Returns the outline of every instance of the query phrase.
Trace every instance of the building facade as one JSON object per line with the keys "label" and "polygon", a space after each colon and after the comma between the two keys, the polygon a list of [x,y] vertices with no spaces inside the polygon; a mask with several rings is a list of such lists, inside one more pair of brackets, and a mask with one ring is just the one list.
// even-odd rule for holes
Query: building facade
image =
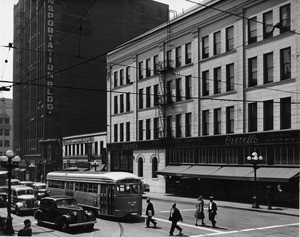
{"label": "building facade", "polygon": [[74,136],[64,137],[62,141],[63,151],[63,169],[66,169],[74,167],[78,168],[87,169],[91,168],[92,165],[97,165],[95,169],[101,170],[105,170],[106,158],[106,144],[107,132],[100,132],[102,133],[97,133],[77,135]]}
{"label": "building facade", "polygon": [[62,162],[61,145],[62,137],[103,131],[107,130],[106,115],[106,65],[105,56],[108,51],[138,35],[168,20],[168,6],[154,1],[132,0],[113,1],[107,0],[99,1],[35,0],[21,0],[14,6],[14,40],[13,44],[14,52],[14,89],[13,93],[14,103],[14,149],[19,151],[21,157],[36,166],[40,166],[44,162],[53,166],[51,170],[61,168]]}
{"label": "building facade", "polygon": [[5,155],[6,150],[12,150],[13,145],[12,140],[13,142],[13,109],[12,107],[13,103],[12,99],[6,98],[2,97],[4,98],[1,98],[1,103],[0,122],[0,138],[1,136],[0,143],[0,156]]}
{"label": "building facade", "polygon": [[254,180],[254,166],[246,159],[254,152],[263,157],[257,172],[257,196],[264,203],[268,186],[278,203],[298,206],[299,180],[300,111],[299,107],[299,28],[297,24],[300,7],[297,1],[211,1],[201,3],[182,16],[149,31],[108,54],[108,75],[107,79],[108,101],[108,168],[112,170],[124,170],[132,172],[143,178],[150,186],[150,190],[156,192],[180,192],[208,196],[213,194],[222,199],[247,201],[252,200]]}

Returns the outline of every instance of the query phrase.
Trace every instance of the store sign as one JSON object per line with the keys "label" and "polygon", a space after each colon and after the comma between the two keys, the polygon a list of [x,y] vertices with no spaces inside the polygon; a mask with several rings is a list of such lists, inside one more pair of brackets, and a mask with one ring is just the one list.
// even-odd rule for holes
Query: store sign
{"label": "store sign", "polygon": [[90,143],[94,143],[95,140],[94,137],[85,137],[83,138],[79,138],[73,139],[63,140],[62,143],[64,145],[81,144]]}
{"label": "store sign", "polygon": [[54,70],[53,62],[54,42],[54,0],[48,0],[47,3],[47,13],[46,18],[47,16],[46,35],[46,48],[47,52],[46,65],[46,70],[47,74],[46,81],[46,112],[47,116],[52,116],[54,107],[53,90],[54,74],[53,76]]}
{"label": "store sign", "polygon": [[225,140],[225,144],[228,146],[229,145],[242,145],[257,144],[258,142],[258,137],[257,139],[256,135],[248,135],[246,136],[234,136],[236,137],[231,136],[227,136]]}

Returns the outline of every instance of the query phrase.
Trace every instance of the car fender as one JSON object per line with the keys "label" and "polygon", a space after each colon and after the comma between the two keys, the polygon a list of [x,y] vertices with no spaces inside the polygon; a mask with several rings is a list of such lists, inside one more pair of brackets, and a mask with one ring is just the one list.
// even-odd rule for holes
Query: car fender
{"label": "car fender", "polygon": [[22,202],[17,202],[15,205],[15,207],[18,207],[19,209],[25,206],[24,205]]}
{"label": "car fender", "polygon": [[37,209],[34,213],[34,218],[37,220],[39,216],[43,215],[42,214],[42,211],[38,209],[38,211]]}
{"label": "car fender", "polygon": [[65,214],[56,218],[55,223],[56,226],[60,226],[60,224],[62,220],[66,220],[68,224],[69,222],[70,224],[71,216],[67,214]]}

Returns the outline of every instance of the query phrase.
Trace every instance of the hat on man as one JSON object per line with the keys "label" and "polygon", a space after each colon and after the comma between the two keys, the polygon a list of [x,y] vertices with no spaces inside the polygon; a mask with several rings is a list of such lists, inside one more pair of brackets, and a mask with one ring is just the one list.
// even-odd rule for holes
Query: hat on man
{"label": "hat on man", "polygon": [[213,196],[210,196],[210,199],[214,199]]}
{"label": "hat on man", "polygon": [[31,221],[29,219],[25,219],[24,222],[25,225],[31,224]]}

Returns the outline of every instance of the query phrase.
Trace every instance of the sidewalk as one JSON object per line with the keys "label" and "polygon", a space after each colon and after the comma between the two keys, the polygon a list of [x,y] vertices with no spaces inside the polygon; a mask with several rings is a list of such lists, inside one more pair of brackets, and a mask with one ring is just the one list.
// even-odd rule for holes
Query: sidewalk
{"label": "sidewalk", "polygon": [[[284,215],[297,216],[299,217],[299,209],[293,208],[282,207],[272,206],[272,210],[268,210],[268,207],[264,205],[260,205],[260,208],[252,208],[251,204],[240,203],[214,200],[217,204],[219,207],[228,208],[241,209],[251,211],[264,212],[280,214]],[[148,197],[154,200],[163,200],[172,202],[183,203],[189,203],[193,205],[195,204],[196,199],[192,198],[176,196],[173,194],[156,193],[150,192],[145,192],[143,195],[144,199]],[[205,204],[209,203],[209,200],[204,200]]]}

